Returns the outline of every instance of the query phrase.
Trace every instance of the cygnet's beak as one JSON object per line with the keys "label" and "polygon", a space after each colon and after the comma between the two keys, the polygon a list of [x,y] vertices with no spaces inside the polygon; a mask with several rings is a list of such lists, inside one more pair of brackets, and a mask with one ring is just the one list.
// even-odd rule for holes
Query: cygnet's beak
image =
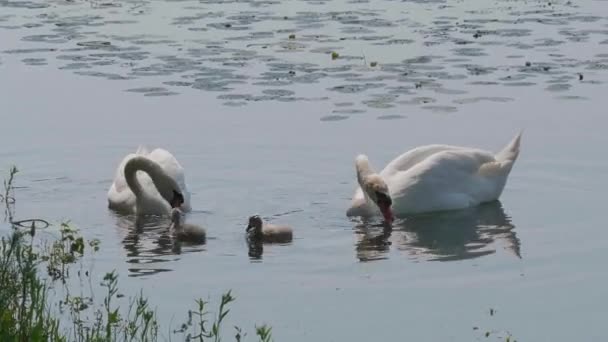
{"label": "cygnet's beak", "polygon": [[252,228],[254,227],[252,225],[248,225],[246,229],[246,232],[249,232],[251,229]]}

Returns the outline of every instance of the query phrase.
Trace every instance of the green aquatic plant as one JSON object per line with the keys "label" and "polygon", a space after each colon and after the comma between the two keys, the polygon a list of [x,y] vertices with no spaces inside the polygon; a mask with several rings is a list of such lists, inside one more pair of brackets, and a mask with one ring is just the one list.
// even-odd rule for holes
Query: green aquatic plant
{"label": "green aquatic plant", "polygon": [[[52,342],[57,341],[97,342],[114,341],[159,341],[168,339],[159,334],[161,327],[155,310],[141,291],[124,306],[120,306],[122,295],[119,290],[118,274],[114,271],[105,274],[99,286],[105,291],[103,303],[96,302],[92,294],[91,271],[83,269],[83,259],[87,253],[99,251],[100,240],[86,240],[77,228],[68,221],[58,225],[59,236],[41,246],[36,244],[33,230],[14,229],[9,235],[0,239],[0,341]],[[198,299],[196,310],[188,310],[188,321],[176,333],[183,334],[188,341],[220,341],[223,334],[222,325],[230,311],[227,306],[236,300],[229,290],[222,297],[217,316],[209,320],[208,302]],[[0,199],[5,203],[6,213],[11,228],[15,228],[12,217],[15,201],[12,186],[17,169],[11,168],[8,179],[4,182],[5,190]],[[260,341],[267,342],[271,341],[270,327],[255,327]],[[91,286],[90,292],[83,291],[83,286],[78,286],[79,294],[72,294],[72,284],[87,281]],[[246,335],[241,328],[236,327],[235,341],[240,341]],[[50,295],[51,291],[64,294],[59,299]],[[80,265],[80,269],[74,270],[76,265]]]}

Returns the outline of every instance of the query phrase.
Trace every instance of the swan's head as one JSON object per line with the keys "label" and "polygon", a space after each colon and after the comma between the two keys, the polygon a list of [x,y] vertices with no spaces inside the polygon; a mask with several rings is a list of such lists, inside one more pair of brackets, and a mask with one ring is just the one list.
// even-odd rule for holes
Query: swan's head
{"label": "swan's head", "polygon": [[[252,233],[256,235],[260,233],[261,233],[262,229],[263,222],[260,216],[259,215],[255,215],[250,217],[249,216],[249,221],[246,230],[247,233]],[[254,229],[253,230],[253,231],[250,230]]]}
{"label": "swan's head", "polygon": [[367,195],[378,207],[387,223],[393,223],[394,217],[392,210],[392,200],[389,192],[388,187],[384,181],[378,174],[373,174],[363,177],[361,186],[363,190]]}
{"label": "swan's head", "polygon": [[172,208],[179,208],[184,202],[184,197],[182,193],[178,191],[174,190],[172,190],[172,196],[170,201],[169,202]]}
{"label": "swan's head", "polygon": [[377,205],[387,223],[393,223],[394,217],[392,210],[392,200],[390,196],[389,190],[387,185],[380,175],[374,173],[366,155],[357,155],[355,162],[358,182],[366,196],[375,204]]}
{"label": "swan's head", "polygon": [[169,204],[173,208],[180,208],[184,201],[184,197],[182,192],[178,184],[170,177],[166,177],[164,182],[155,184],[159,192],[162,196]]}

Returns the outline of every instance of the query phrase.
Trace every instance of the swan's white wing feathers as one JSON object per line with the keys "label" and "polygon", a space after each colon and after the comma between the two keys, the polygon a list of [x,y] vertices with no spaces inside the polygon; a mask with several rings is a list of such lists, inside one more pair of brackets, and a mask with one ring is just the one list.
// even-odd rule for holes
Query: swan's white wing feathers
{"label": "swan's white wing feathers", "polygon": [[[493,155],[485,151],[473,149],[459,148],[445,150],[433,154],[404,171],[399,171],[389,176],[387,182],[395,203],[399,206],[395,211],[405,211],[413,213],[424,211],[447,210],[466,207],[490,200],[496,195],[498,184],[493,177],[497,174],[485,172],[495,169],[492,165],[496,163]],[[484,173],[480,173],[482,169]]]}

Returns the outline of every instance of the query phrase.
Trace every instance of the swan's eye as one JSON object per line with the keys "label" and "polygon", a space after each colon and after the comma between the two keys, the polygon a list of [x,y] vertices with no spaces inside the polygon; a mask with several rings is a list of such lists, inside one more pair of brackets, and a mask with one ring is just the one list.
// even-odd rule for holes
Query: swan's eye
{"label": "swan's eye", "polygon": [[392,199],[386,194],[381,192],[377,192],[375,193],[377,200],[377,204],[381,206],[388,207],[390,207],[392,204]]}

